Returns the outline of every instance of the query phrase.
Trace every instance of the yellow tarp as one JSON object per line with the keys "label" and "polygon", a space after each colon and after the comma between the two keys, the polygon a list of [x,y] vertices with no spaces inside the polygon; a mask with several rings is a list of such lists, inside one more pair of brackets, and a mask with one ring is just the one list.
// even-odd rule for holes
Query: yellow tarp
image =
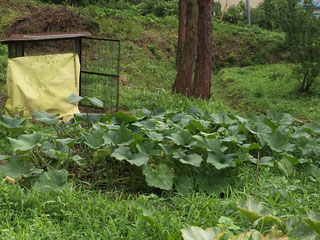
{"label": "yellow tarp", "polygon": [[71,94],[79,95],[79,87],[80,65],[78,56],[71,53],[63,54],[37,56],[30,56],[14,58],[8,60],[7,80],[7,93],[8,99],[6,103],[6,110],[8,114],[19,114],[27,117],[31,116],[32,112],[43,110],[53,114],[57,113],[62,117],[79,113],[78,106],[67,103],[66,100]]}

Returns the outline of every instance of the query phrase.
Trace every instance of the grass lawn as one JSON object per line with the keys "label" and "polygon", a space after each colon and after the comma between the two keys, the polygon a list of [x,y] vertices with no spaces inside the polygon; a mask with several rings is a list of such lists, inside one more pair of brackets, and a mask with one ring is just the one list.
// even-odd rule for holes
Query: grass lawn
{"label": "grass lawn", "polygon": [[273,65],[263,65],[241,68],[226,68],[219,72],[213,83],[213,90],[214,98],[220,99],[221,98],[225,100],[231,108],[243,113],[254,112],[252,113],[263,112],[268,110],[280,112],[286,112],[291,114],[295,117],[302,120],[313,121],[320,122],[320,86],[315,84],[310,94],[302,94],[298,92],[298,81],[291,77],[291,66],[287,64],[275,64]]}
{"label": "grass lawn", "polygon": [[[218,225],[219,218],[223,216],[231,218],[236,226],[240,226],[242,232],[251,229],[251,224],[237,208],[237,202],[246,200],[247,196],[254,193],[254,169],[249,166],[240,169],[235,183],[229,188],[224,197],[195,193],[185,197],[166,192],[161,195],[149,194],[131,194],[117,191],[105,192],[88,191],[81,189],[70,191],[55,191],[47,193],[41,193],[23,189],[16,185],[10,186],[0,182],[0,218],[1,224],[0,229],[1,239],[151,239],[181,239],[180,229],[191,225],[206,228]],[[266,167],[262,167],[259,179],[257,197],[269,209],[273,216],[280,218],[292,227],[303,225],[299,220],[299,216],[304,215],[304,211],[309,208],[320,212],[320,195],[318,191],[319,181],[315,182],[300,177],[298,171],[295,178],[286,178]],[[315,239],[307,232],[300,233],[297,231],[289,235],[295,234],[299,238],[291,237],[288,239]],[[271,226],[264,226],[262,232],[266,234],[271,231]]]}

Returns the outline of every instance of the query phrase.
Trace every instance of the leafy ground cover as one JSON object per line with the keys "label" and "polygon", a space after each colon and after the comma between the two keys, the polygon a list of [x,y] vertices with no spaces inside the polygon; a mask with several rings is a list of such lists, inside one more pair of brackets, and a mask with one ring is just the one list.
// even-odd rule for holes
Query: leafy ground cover
{"label": "leafy ground cover", "polygon": [[[8,139],[12,147],[13,155],[0,157],[7,163],[0,170],[7,183],[18,183],[27,190],[12,190],[20,192],[28,191],[24,194],[59,192],[68,196],[71,205],[76,199],[69,190],[73,186],[68,179],[68,169],[74,182],[93,190],[99,187],[105,190],[125,187],[126,191],[123,196],[128,197],[132,191],[154,192],[160,194],[151,196],[156,199],[155,204],[139,203],[139,199],[148,199],[147,195],[136,195],[131,199],[111,203],[127,206],[133,215],[126,215],[126,220],[123,224],[134,224],[133,232],[116,228],[113,236],[126,237],[145,235],[162,239],[178,239],[182,236],[180,230],[184,225],[220,226],[220,233],[229,236],[257,228],[263,233],[272,232],[271,227],[276,224],[282,233],[297,236],[302,233],[310,239],[315,239],[316,235],[312,231],[318,229],[318,219],[315,212],[319,211],[317,188],[320,179],[318,137],[320,126],[316,124],[309,124],[298,127],[292,125],[293,119],[290,115],[269,112],[267,116],[250,116],[247,120],[232,114],[208,114],[194,108],[186,114],[181,112],[170,112],[160,109],[150,112],[146,110],[137,111],[135,115],[128,115],[123,113],[109,114],[79,114],[70,122],[60,124],[56,116],[43,112],[34,112],[33,117],[47,126],[45,129],[52,128],[51,133],[28,128],[24,119],[1,116],[1,128],[5,135],[12,133]],[[163,212],[157,212],[162,200],[174,208],[177,201],[189,201],[197,206],[199,222],[183,223],[179,211],[174,215]],[[56,217],[54,213],[49,211],[43,219],[55,230],[67,223],[59,220],[57,225],[51,223]],[[209,213],[211,208],[216,209],[211,200],[224,207],[213,217],[209,214],[212,219],[203,221],[202,211]],[[100,225],[105,225],[104,219],[95,222],[99,236],[111,236]],[[261,175],[256,183],[253,181],[257,164],[261,167]],[[80,228],[74,233],[84,237],[92,233],[86,228],[83,233]],[[67,232],[72,230],[75,216],[71,212],[69,224]],[[137,224],[140,220],[150,228],[146,233]],[[246,197],[252,195],[258,185],[257,201]],[[73,103],[83,99],[72,95],[68,100]],[[24,227],[22,233],[39,234]],[[122,216],[107,222],[111,223],[124,220]],[[13,228],[6,228],[4,232],[14,234]],[[100,106],[100,101],[96,99],[87,99]],[[140,209],[140,216],[135,216],[134,208]],[[179,222],[170,226],[169,218]],[[84,179],[85,174],[90,172],[92,177]],[[162,191],[174,190],[178,195]],[[12,220],[11,224],[21,220],[17,217]],[[56,200],[50,200],[44,209]],[[160,225],[157,217],[161,217],[163,221]],[[40,207],[36,215],[44,210]],[[19,223],[18,228],[26,225]],[[211,203],[203,208],[207,201]],[[194,196],[194,191],[201,192]],[[40,201],[35,196],[34,201]],[[205,198],[199,201],[200,196]],[[163,190],[158,192],[155,188]],[[311,195],[314,200],[310,201]],[[100,182],[100,186],[95,183]]]}

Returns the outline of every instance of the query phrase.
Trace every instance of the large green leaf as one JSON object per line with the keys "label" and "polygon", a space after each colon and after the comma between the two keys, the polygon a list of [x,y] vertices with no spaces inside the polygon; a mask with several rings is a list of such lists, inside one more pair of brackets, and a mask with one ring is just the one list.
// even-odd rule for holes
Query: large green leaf
{"label": "large green leaf", "polygon": [[225,113],[220,113],[218,114],[212,114],[210,115],[214,123],[217,124],[224,126],[227,126],[237,123],[237,120],[234,120],[230,118],[229,114]]}
{"label": "large green leaf", "polygon": [[134,116],[121,112],[117,112],[112,115],[113,116],[112,119],[112,123],[118,125],[120,125],[124,123],[136,122],[137,120],[138,119]]}
{"label": "large green leaf", "polygon": [[55,125],[59,123],[59,119],[57,117],[60,115],[58,114],[54,114],[46,113],[48,112],[41,110],[43,111],[38,112],[36,111],[32,113],[32,116],[34,119],[46,124],[51,125]]}
{"label": "large green leaf", "polygon": [[25,151],[32,150],[34,147],[39,146],[43,135],[42,136],[42,132],[35,132],[31,134],[27,134],[21,135],[17,138],[19,139],[8,138],[10,141],[13,147],[13,150],[16,151]]}
{"label": "large green leaf", "polygon": [[271,149],[277,152],[289,152],[293,150],[294,145],[289,142],[289,138],[287,134],[283,133],[278,129],[276,129],[269,139],[267,141],[268,144]]}
{"label": "large green leaf", "polygon": [[190,190],[192,190],[194,187],[194,179],[192,177],[188,176],[179,176],[175,178],[175,187],[178,193],[182,195],[183,196],[187,196]]}
{"label": "large green leaf", "polygon": [[103,146],[105,142],[103,138],[103,132],[96,130],[92,130],[88,132],[85,132],[84,135],[84,143],[88,146],[93,149],[97,149]]}
{"label": "large green leaf", "polygon": [[292,176],[294,172],[294,167],[292,163],[287,159],[286,158],[282,158],[278,163],[278,166],[280,170],[282,170],[284,174],[288,177],[288,176]]}
{"label": "large green leaf", "polygon": [[49,192],[53,190],[66,190],[70,189],[72,185],[68,182],[68,174],[67,170],[63,169],[61,170],[51,170],[47,172],[44,172],[40,175],[38,180],[32,188],[38,191],[43,192]]}
{"label": "large green leaf", "polygon": [[22,119],[17,115],[13,117],[8,116],[4,115],[0,115],[0,126],[2,126],[6,128],[12,129],[16,128],[20,128],[24,127],[25,119]]}
{"label": "large green leaf", "polygon": [[91,124],[96,123],[100,121],[100,119],[104,117],[104,114],[96,113],[78,113],[80,114],[75,114],[74,117],[76,120],[77,121],[83,121],[90,125],[93,125]]}
{"label": "large green leaf", "polygon": [[207,162],[211,164],[218,170],[220,170],[229,167],[234,167],[235,165],[234,158],[235,160],[235,154],[227,154],[225,155],[222,151],[218,151],[214,153],[213,152],[209,152],[208,155]]}
{"label": "large green leaf", "polygon": [[147,164],[149,159],[149,156],[145,153],[135,153],[131,159],[127,160],[130,163],[137,166],[141,166]]}
{"label": "large green leaf", "polygon": [[75,104],[79,102],[84,99],[83,97],[73,94],[72,94],[67,98],[67,102],[71,104]]}
{"label": "large green leaf", "polygon": [[320,124],[318,123],[311,123],[313,124],[308,124],[303,126],[303,128],[309,131],[310,132],[316,133],[320,133]]}
{"label": "large green leaf", "polygon": [[41,146],[40,151],[43,153],[48,157],[59,160],[67,159],[70,153],[71,155],[73,151],[69,148],[67,144],[64,144],[59,142],[55,142],[53,143],[48,141],[44,141]]}
{"label": "large green leaf", "polygon": [[142,128],[144,128],[150,131],[150,130],[154,130],[156,128],[156,124],[155,121],[154,121],[150,119],[147,120],[138,122],[132,124],[135,126]]}
{"label": "large green leaf", "polygon": [[153,141],[141,141],[136,145],[138,150],[143,153],[146,153],[147,155],[156,156],[160,156],[161,152],[159,148],[157,146]]}
{"label": "large green leaf", "polygon": [[225,147],[221,147],[221,143],[215,138],[211,137],[209,138],[210,137],[206,138],[197,142],[197,146],[206,149],[208,151],[210,151],[215,152],[220,150],[224,152],[227,148]]}
{"label": "large green leaf", "polygon": [[267,118],[271,120],[273,122],[279,125],[291,125],[293,123],[294,119],[290,114],[284,113],[274,112],[268,111],[267,114]]}
{"label": "large green leaf", "polygon": [[98,107],[103,107],[103,102],[95,97],[86,97],[86,96],[84,97],[73,94],[72,94],[67,98],[67,102],[71,104],[75,104],[82,101],[89,101],[93,106]]}
{"label": "large green leaf", "polygon": [[175,152],[175,149],[176,151],[178,147],[176,145],[166,144],[160,143],[159,145],[163,150],[165,153],[165,154],[169,155]]}
{"label": "large green leaf", "polygon": [[248,218],[250,222],[255,224],[256,225],[260,223],[269,224],[275,224],[281,222],[280,219],[277,218],[269,214],[269,211],[259,202],[254,198],[253,197],[249,197],[246,202],[238,202],[238,209]]}
{"label": "large green leaf", "polygon": [[209,126],[210,126],[211,122],[203,120],[190,120],[188,124],[188,125],[185,126],[185,129],[189,130],[190,132],[199,131],[206,132],[210,130],[211,130]]}
{"label": "large green leaf", "polygon": [[86,97],[87,100],[88,98],[88,100],[93,106],[102,108],[103,106],[103,102],[97,98],[95,97]]}
{"label": "large green leaf", "polygon": [[108,131],[108,135],[113,143],[116,145],[121,146],[126,146],[133,142],[134,140],[133,135],[131,130],[130,130],[123,124],[118,131],[114,131],[112,130]]}
{"label": "large green leaf", "polygon": [[315,213],[317,212],[310,211],[308,214],[308,218],[305,218],[304,221],[316,232],[320,235],[320,213]]}
{"label": "large green leaf", "polygon": [[153,168],[147,164],[147,165],[144,166],[143,170],[143,174],[145,175],[148,186],[159,188],[165,190],[170,190],[172,189],[174,174],[173,170],[169,168],[166,164],[160,164],[155,168]]}
{"label": "large green leaf", "polygon": [[114,151],[111,155],[111,157],[113,157],[120,161],[125,160],[134,165],[139,166],[145,165],[148,162],[149,158],[147,154],[145,153],[140,153],[132,154],[129,147],[120,147]]}
{"label": "large green leaf", "polygon": [[249,121],[245,123],[245,127],[252,133],[256,135],[258,137],[262,144],[265,144],[267,140],[268,138],[269,140],[271,133],[272,135],[272,129],[268,126],[261,122],[258,121],[254,122]]}
{"label": "large green leaf", "polygon": [[186,240],[215,240],[216,238],[219,234],[221,232],[220,229],[216,228],[217,229],[211,228],[205,229],[205,230],[199,227],[195,226],[192,226],[188,228],[181,229],[183,239]]}
{"label": "large green leaf", "polygon": [[181,158],[179,159],[181,163],[188,164],[196,167],[200,167],[201,163],[203,160],[201,156],[197,154],[193,153],[195,154],[191,154],[185,157],[186,158]]}
{"label": "large green leaf", "polygon": [[171,135],[166,138],[170,139],[176,144],[180,146],[190,147],[191,146],[194,144],[196,144],[196,142],[193,142],[191,141],[193,136],[189,131],[181,131],[177,133],[171,133]]}
{"label": "large green leaf", "polygon": [[129,160],[133,156],[131,152],[129,147],[120,147],[114,150],[114,151],[111,155],[111,157],[117,158],[116,159],[121,161],[124,160]]}
{"label": "large green leaf", "polygon": [[21,176],[26,177],[26,178],[35,175],[39,174],[43,171],[40,169],[36,169],[34,165],[30,162],[26,162],[23,158],[17,157],[11,157],[6,164],[0,167],[0,175],[7,176],[16,180],[20,178]]}
{"label": "large green leaf", "polygon": [[160,133],[154,132],[150,131],[152,132],[146,132],[146,135],[152,140],[160,142],[163,141],[164,138],[162,134]]}

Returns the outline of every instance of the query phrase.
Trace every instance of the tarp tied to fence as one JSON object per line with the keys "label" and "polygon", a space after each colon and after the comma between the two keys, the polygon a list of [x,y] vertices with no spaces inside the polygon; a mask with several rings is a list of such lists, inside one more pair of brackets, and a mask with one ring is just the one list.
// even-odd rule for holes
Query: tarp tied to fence
{"label": "tarp tied to fence", "polygon": [[62,54],[39,56],[31,56],[14,58],[8,60],[7,82],[7,93],[8,99],[6,105],[6,111],[10,114],[19,114],[28,117],[35,111],[43,110],[53,114],[57,113],[62,117],[79,113],[78,106],[67,103],[66,99],[72,94],[79,95],[79,85],[80,65],[78,56],[72,53]]}

